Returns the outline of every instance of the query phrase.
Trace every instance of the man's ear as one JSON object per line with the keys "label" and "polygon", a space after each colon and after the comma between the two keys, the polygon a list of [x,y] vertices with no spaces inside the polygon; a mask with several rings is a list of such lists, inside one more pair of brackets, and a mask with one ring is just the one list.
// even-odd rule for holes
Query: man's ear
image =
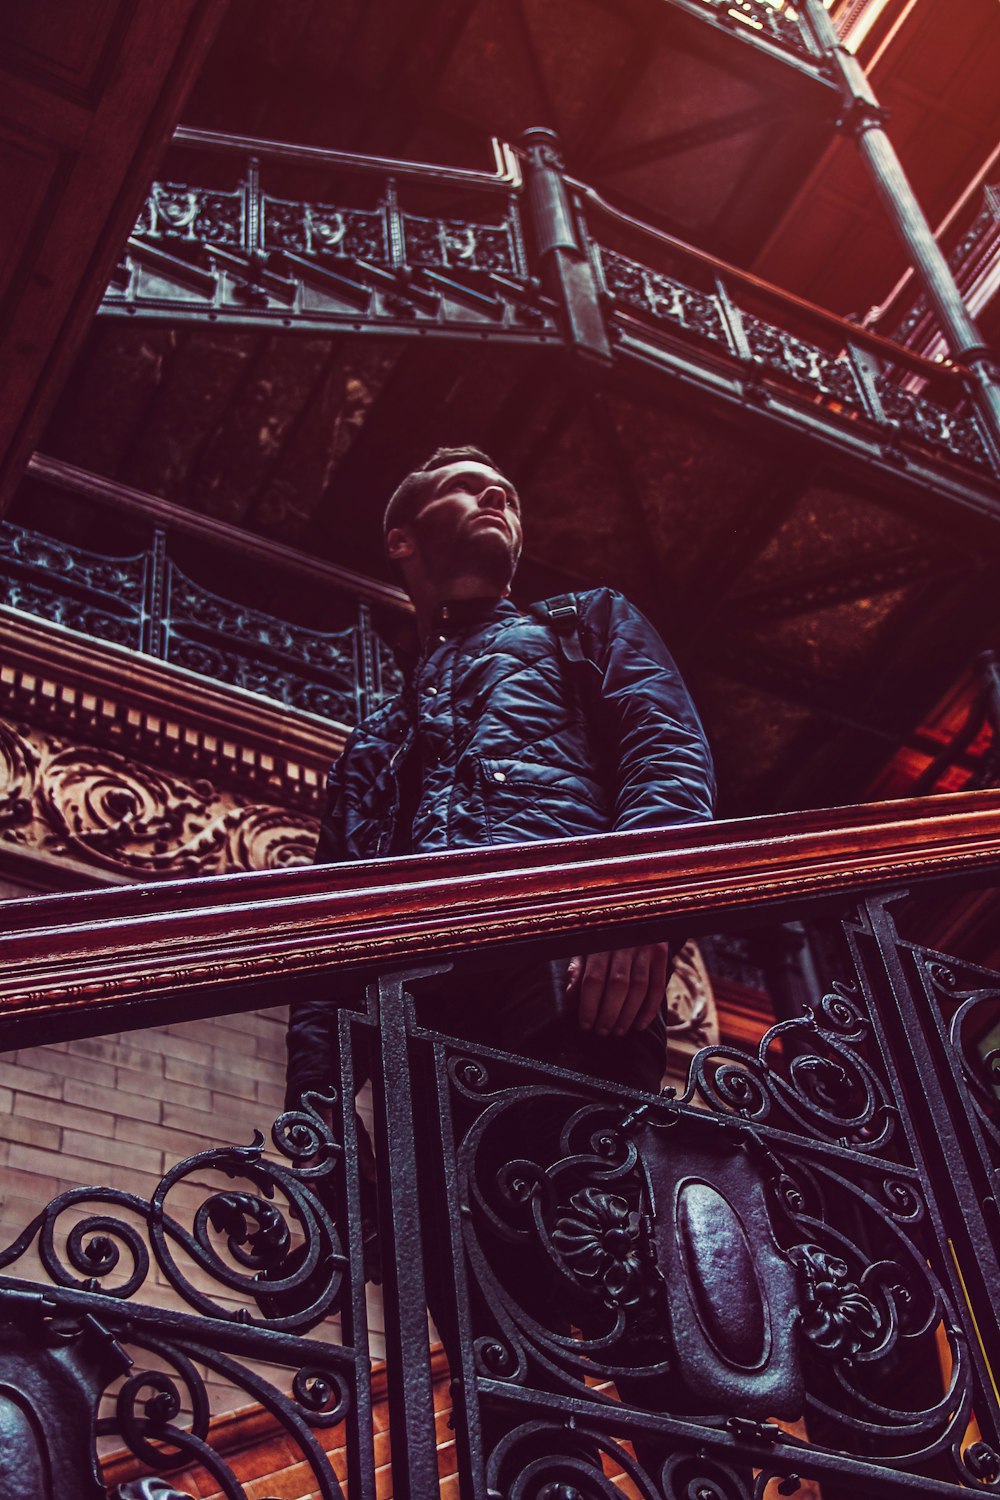
{"label": "man's ear", "polygon": [[415,548],[415,541],[411,528],[404,526],[391,528],[386,537],[386,551],[389,558],[393,561],[398,562],[413,556]]}

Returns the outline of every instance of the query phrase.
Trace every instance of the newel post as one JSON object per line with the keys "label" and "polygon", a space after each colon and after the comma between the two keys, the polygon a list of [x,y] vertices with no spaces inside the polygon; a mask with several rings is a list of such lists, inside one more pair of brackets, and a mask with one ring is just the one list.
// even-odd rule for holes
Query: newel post
{"label": "newel post", "polygon": [[564,166],[556,133],[546,127],[532,127],[521,138],[528,205],[535,242],[547,291],[560,303],[572,348],[587,356],[607,363],[612,357],[596,277],[577,228],[574,211],[565,180]]}

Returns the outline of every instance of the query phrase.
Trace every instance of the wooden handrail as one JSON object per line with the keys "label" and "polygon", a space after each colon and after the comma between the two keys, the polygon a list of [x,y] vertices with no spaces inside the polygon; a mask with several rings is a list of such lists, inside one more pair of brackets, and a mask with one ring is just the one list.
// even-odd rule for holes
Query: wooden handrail
{"label": "wooden handrail", "polygon": [[263,872],[40,898],[4,905],[4,933],[0,940],[0,1045],[29,1033],[47,1039],[278,1003],[295,993],[329,992],[332,972],[352,968],[394,968],[525,942],[543,951],[606,947],[610,938],[635,940],[675,922],[686,932],[713,930],[726,920],[798,909],[805,900],[848,897],[936,877],[1000,874],[1000,792],[991,790],[930,798],[524,845],[513,845],[280,872]]}
{"label": "wooden handrail", "polygon": [[368,173],[390,173],[396,177],[427,181],[432,184],[444,182],[486,191],[499,189],[506,192],[519,187],[521,183],[518,159],[511,147],[497,137],[490,138],[494,161],[494,171],[450,167],[402,159],[385,158],[344,151],[180,126],[174,130],[172,142],[175,146],[245,156]]}
{"label": "wooden handrail", "polygon": [[402,589],[264,537],[166,499],[139,490],[61,460],[36,452],[30,459],[25,472],[33,478],[126,512],[175,534],[191,536],[221,546],[231,552],[271,566],[277,566],[308,581],[342,591],[376,605],[388,606],[402,613],[413,614],[412,602]]}
{"label": "wooden handrail", "polygon": [[755,295],[834,332],[844,344],[856,344],[888,362],[907,366],[913,373],[925,378],[957,380],[967,373],[965,367],[954,361],[939,363],[861,325],[763,279],[754,274],[651,225],[646,224],[611,204],[592,188],[572,178],[567,178],[568,185],[594,208],[646,239],[655,241],[673,254],[703,267],[727,281],[737,283]]}

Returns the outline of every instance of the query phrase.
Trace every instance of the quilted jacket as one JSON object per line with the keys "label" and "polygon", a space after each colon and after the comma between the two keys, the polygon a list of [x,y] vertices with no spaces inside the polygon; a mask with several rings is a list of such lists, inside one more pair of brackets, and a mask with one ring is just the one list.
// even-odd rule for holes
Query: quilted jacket
{"label": "quilted jacket", "polygon": [[[376,857],[393,851],[400,804],[400,771],[409,756],[419,756],[419,784],[408,847],[419,852],[570,837],[613,830],[673,826],[711,818],[715,792],[711,758],[699,718],[673,660],[653,627],[622,595],[605,588],[574,595],[583,660],[571,663],[552,625],[537,608],[525,615],[508,601],[463,601],[442,606],[407,689],[358,725],[331,773],[329,803],[316,855],[319,863]],[[293,1008],[289,1037],[289,1095],[320,1085],[327,1063],[320,1035],[329,1024],[329,1012],[313,1001]]]}

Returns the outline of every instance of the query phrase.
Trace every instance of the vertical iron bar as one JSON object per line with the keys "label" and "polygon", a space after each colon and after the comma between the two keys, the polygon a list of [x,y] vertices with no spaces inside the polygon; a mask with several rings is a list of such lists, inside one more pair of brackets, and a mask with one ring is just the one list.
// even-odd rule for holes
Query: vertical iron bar
{"label": "vertical iron bar", "polygon": [[438,1042],[433,1050],[436,1139],[434,1143],[436,1158],[441,1164],[443,1190],[447,1205],[440,1221],[447,1231],[450,1260],[449,1291],[454,1300],[452,1308],[455,1330],[454,1349],[449,1349],[453,1421],[455,1428],[459,1478],[462,1500],[490,1500],[491,1493],[486,1486],[486,1467],[479,1410],[473,1327],[470,1318],[470,1300],[461,1224],[463,1216],[471,1212],[468,1204],[460,1203],[445,1048]]}
{"label": "vertical iron bar", "polygon": [[987,347],[967,309],[952,272],[915,195],[885,128],[886,112],[879,103],[858,60],[843,47],[822,0],[801,0],[800,6],[823,52],[829,57],[843,101],[841,126],[855,137],[863,161],[939,321],[954,358],[967,366],[974,380],[977,405],[994,441],[1000,443],[1000,387],[993,373]]}
{"label": "vertical iron bar", "polygon": [[[366,1025],[355,1013],[343,1007],[336,1018],[340,1066],[340,1102],[344,1151],[345,1197],[344,1204],[347,1221],[340,1229],[347,1243],[350,1272],[349,1296],[343,1302],[341,1312],[344,1331],[351,1347],[357,1352],[361,1337],[366,1353],[369,1348],[357,1134],[358,1123],[355,1112],[354,1039],[356,1029]],[[355,1411],[346,1423],[348,1486],[352,1500],[356,1490],[360,1500],[375,1500],[374,1445],[373,1437],[370,1358],[360,1359],[355,1357]]]}
{"label": "vertical iron bar", "polygon": [[141,648],[145,653],[160,659],[165,658],[164,620],[167,597],[167,580],[166,531],[158,527],[154,532],[152,544],[147,559],[141,626]]}
{"label": "vertical iron bar", "polygon": [[[948,1058],[942,1055],[940,1035],[931,1039],[927,1031],[936,1031],[936,1018],[928,1015],[926,1000],[921,1005],[906,976],[900,956],[897,930],[884,898],[870,898],[863,903],[896,1010],[888,1028],[894,1040],[893,1050],[902,1075],[907,1107],[922,1154],[932,1178],[935,1194],[973,1314],[984,1360],[991,1376],[1000,1376],[1000,1310],[996,1303],[996,1289],[1000,1284],[1000,1261],[984,1214],[981,1196],[973,1180],[970,1163],[978,1157],[977,1143],[967,1140],[969,1124],[949,1073]],[[1000,1413],[993,1411],[994,1426]]]}
{"label": "vertical iron bar", "polygon": [[244,249],[252,256],[259,256],[262,248],[261,179],[259,159],[252,157],[248,160],[246,177],[244,184]]}
{"label": "vertical iron bar", "polygon": [[395,271],[403,270],[406,265],[405,239],[401,212],[399,208],[397,187],[395,179],[391,177],[386,180],[384,204],[385,228],[390,267]]}
{"label": "vertical iron bar", "polygon": [[383,1265],[391,1455],[394,1500],[430,1500],[438,1494],[438,1474],[422,1242],[407,1021],[407,981],[429,971],[421,970],[382,976],[369,988],[369,1002],[375,1011],[379,1026],[374,1083],[374,1116],[378,1173],[379,1221]]}
{"label": "vertical iron bar", "polygon": [[749,365],[753,364],[753,356],[743,323],[741,311],[732,299],[727,285],[720,275],[714,277],[717,300],[722,317],[723,326],[728,338],[733,353],[742,361]]}
{"label": "vertical iron bar", "polygon": [[379,688],[375,644],[372,631],[370,607],[366,601],[359,601],[358,608],[356,667],[356,706],[359,720],[364,718],[377,705],[379,698]]}
{"label": "vertical iron bar", "polygon": [[872,367],[872,358],[867,351],[849,340],[846,345],[846,351],[867,417],[881,427],[885,427],[888,422],[875,381],[875,372]]}

